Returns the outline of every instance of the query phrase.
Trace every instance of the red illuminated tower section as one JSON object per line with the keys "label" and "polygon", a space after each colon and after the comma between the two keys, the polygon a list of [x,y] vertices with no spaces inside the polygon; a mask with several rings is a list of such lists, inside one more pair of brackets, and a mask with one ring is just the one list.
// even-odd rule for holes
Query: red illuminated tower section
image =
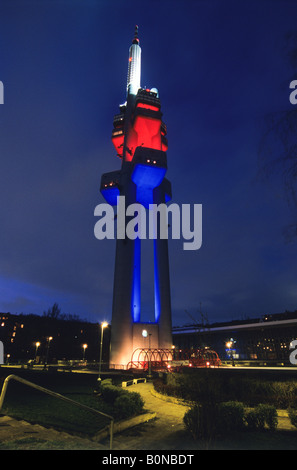
{"label": "red illuminated tower section", "polygon": [[[120,113],[114,116],[112,139],[117,155],[122,161],[121,170],[101,175],[101,192],[107,202],[115,207],[118,196],[125,196],[125,206],[138,202],[148,209],[150,204],[167,203],[171,198],[171,184],[165,177],[167,169],[167,149],[166,126],[162,120],[161,105],[157,89],[144,89],[140,87],[141,64],[141,50],[138,37],[138,27],[136,27],[135,34],[129,53],[127,85],[127,100],[120,108]],[[169,349],[172,345],[172,333],[168,249],[168,241],[157,236],[152,242],[154,246],[154,289],[155,301],[152,307],[154,311],[154,321],[149,323],[141,321],[141,239],[132,240],[127,237],[123,239],[117,238],[114,280],[111,337],[110,366],[124,369],[131,360],[134,350],[143,346],[144,340],[142,334],[143,330],[147,331],[151,348]]]}

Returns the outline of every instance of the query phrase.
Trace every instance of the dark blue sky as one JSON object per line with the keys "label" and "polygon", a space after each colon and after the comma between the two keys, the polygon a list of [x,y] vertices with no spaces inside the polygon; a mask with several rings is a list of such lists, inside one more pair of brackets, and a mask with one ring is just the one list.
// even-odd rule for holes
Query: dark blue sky
{"label": "dark blue sky", "polygon": [[[92,321],[111,320],[111,312],[115,241],[98,241],[94,236],[94,207],[104,200],[99,191],[101,173],[121,168],[110,139],[113,119],[125,97],[128,51],[137,23],[142,51],[142,86],[159,88],[164,121],[168,129],[168,177],[172,183],[174,203],[203,204],[203,245],[199,251],[182,251],[182,241],[170,241],[170,259],[173,325],[191,322],[186,310],[199,320],[198,310],[201,303],[211,322],[297,309],[296,263],[297,243],[285,243],[283,229],[293,221],[294,213],[287,203],[281,178],[276,177],[264,182],[258,178],[259,159],[258,150],[266,114],[292,109],[289,99],[289,83],[294,77],[286,60],[285,39],[287,32],[296,31],[297,4],[293,1],[235,1],[163,0],[159,1],[61,0],[0,0],[0,80],[4,83],[5,103],[0,106],[0,312],[41,314],[57,301],[63,312],[75,314]],[[144,311],[151,309],[145,304]]]}

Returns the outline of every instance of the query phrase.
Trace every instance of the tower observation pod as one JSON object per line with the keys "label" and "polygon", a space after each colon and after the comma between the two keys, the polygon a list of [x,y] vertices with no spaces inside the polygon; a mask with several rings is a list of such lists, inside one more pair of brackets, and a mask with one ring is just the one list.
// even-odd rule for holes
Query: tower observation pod
{"label": "tower observation pod", "polygon": [[[139,203],[149,210],[149,205],[167,203],[171,198],[171,184],[165,177],[167,170],[167,151],[168,147],[166,126],[162,120],[161,104],[157,88],[145,89],[140,87],[141,67],[141,51],[138,35],[138,28],[136,25],[135,33],[129,52],[126,102],[120,106],[120,113],[115,115],[113,120],[112,141],[117,155],[121,161],[121,170],[102,174],[100,191],[109,204],[116,207],[119,196],[125,196],[125,210],[130,204]],[[141,238],[130,239],[126,234],[122,237],[117,237],[116,244],[111,331],[110,368],[125,369],[131,361],[135,350],[144,347],[143,331],[146,331],[149,344],[145,345],[155,349],[172,349],[172,329],[168,249],[168,240],[160,237],[157,230],[155,238],[149,242],[153,243],[154,257],[154,275],[152,281],[154,285],[154,304],[152,308],[154,321],[146,322],[141,317]],[[125,223],[129,222],[128,216]]]}

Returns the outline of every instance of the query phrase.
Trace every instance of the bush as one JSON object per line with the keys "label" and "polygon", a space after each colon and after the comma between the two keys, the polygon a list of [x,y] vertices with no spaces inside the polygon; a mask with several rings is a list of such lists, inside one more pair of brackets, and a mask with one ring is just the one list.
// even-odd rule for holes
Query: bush
{"label": "bush", "polygon": [[105,402],[111,404],[113,407],[113,413],[117,419],[124,419],[135,415],[140,413],[143,409],[144,403],[139,393],[135,392],[130,392],[128,391],[113,385],[108,384],[101,387],[101,396]]}
{"label": "bush", "polygon": [[266,424],[270,430],[274,431],[277,427],[278,421],[276,408],[272,405],[264,404],[258,404],[255,408],[251,410],[246,413],[245,420],[247,424],[249,429],[254,430],[263,430]]}
{"label": "bush", "polygon": [[169,384],[164,383],[161,379],[155,379],[153,383],[154,387],[154,388],[158,393],[169,396],[173,396],[174,397],[179,395],[177,392],[177,390],[176,386]]}
{"label": "bush", "polygon": [[[199,405],[195,405],[184,414],[184,423],[187,430],[195,439],[210,439],[217,436],[229,434],[230,435],[245,429],[247,424],[248,429],[255,431],[259,431],[264,429],[265,425],[271,430],[276,430],[278,422],[276,409],[273,405],[260,404],[253,409],[246,412],[243,403],[234,401],[217,404],[204,403]],[[294,422],[297,428],[297,410],[294,414]]]}
{"label": "bush", "polygon": [[123,390],[113,385],[102,385],[100,391],[101,389],[101,395],[103,399],[106,403],[113,404],[114,404],[115,401],[117,397],[119,397],[123,392]]}
{"label": "bush", "polygon": [[[254,431],[258,429],[261,429],[262,425],[262,424],[259,419],[259,416],[256,410],[254,409],[252,409],[247,412],[245,416],[245,420],[247,425],[250,430]],[[264,422],[263,424],[263,429],[264,427]]]}
{"label": "bush", "polygon": [[245,412],[243,403],[234,401],[222,403],[219,406],[219,424],[222,432],[227,433],[231,433],[242,430],[244,426],[244,416]]}
{"label": "bush", "polygon": [[142,411],[144,403],[141,397],[138,393],[132,392],[123,393],[116,398],[114,405],[114,410],[116,415],[118,419],[123,419],[128,418],[140,413]]}
{"label": "bush", "polygon": [[268,426],[269,430],[273,431],[277,428],[278,422],[277,411],[275,406],[266,404],[258,404],[257,408],[260,414],[261,413],[264,418],[265,424]]}
{"label": "bush", "polygon": [[288,411],[289,418],[292,425],[297,428],[297,410],[295,409],[289,408]]}
{"label": "bush", "polygon": [[243,429],[244,425],[244,407],[242,403],[236,402],[224,402],[226,403],[216,404],[204,403],[200,405],[196,405],[186,412],[184,416],[184,423],[186,428],[192,435],[194,439],[202,438],[207,439],[226,433],[231,434]]}
{"label": "bush", "polygon": [[195,439],[203,438],[204,439],[210,439],[216,434],[217,408],[216,406],[211,406],[207,404],[202,405],[196,405],[187,411],[184,416],[184,423],[187,430],[192,436]]}

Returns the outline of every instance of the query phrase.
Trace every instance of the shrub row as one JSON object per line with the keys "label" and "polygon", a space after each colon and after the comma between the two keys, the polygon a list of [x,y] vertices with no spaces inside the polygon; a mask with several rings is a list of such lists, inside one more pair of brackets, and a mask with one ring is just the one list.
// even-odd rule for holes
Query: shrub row
{"label": "shrub row", "polygon": [[278,423],[276,408],[272,405],[260,404],[252,410],[246,410],[242,402],[233,401],[214,404],[205,403],[200,405],[196,405],[186,412],[184,416],[184,421],[186,429],[190,432],[194,439],[210,439],[222,435],[231,434],[248,429],[253,430],[263,430],[266,426],[271,430],[275,430]]}
{"label": "shrub row", "polygon": [[238,401],[252,407],[260,403],[275,405],[278,408],[282,409],[293,408],[297,408],[297,381],[288,381],[284,382],[259,378],[250,378],[252,377],[225,374],[221,374],[219,370],[199,370],[194,373],[168,374],[164,380],[157,379],[154,384],[156,390],[160,393],[181,398],[185,400],[201,403],[208,402],[215,402]]}
{"label": "shrub row", "polygon": [[142,412],[143,410],[144,403],[139,393],[135,392],[130,392],[119,387],[112,385],[107,384],[101,386],[101,397],[104,401],[112,406],[113,410],[113,416],[117,419],[125,419],[136,415]]}

